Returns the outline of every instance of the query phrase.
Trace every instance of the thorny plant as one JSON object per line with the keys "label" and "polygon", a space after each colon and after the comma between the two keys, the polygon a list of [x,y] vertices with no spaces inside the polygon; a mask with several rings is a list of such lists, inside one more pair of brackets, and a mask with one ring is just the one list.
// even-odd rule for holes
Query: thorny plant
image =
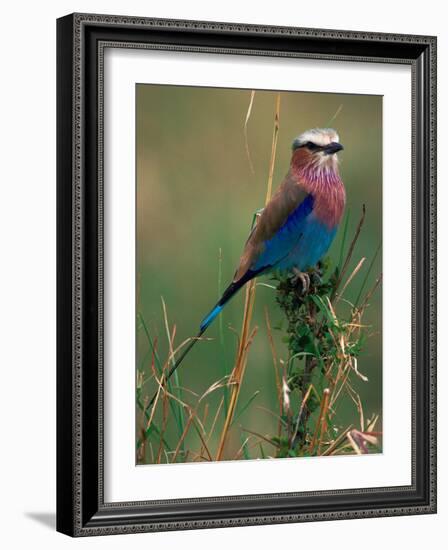
{"label": "thorny plant", "polygon": [[[379,433],[373,431],[379,416],[374,416],[366,425],[361,398],[354,387],[353,377],[368,383],[368,378],[358,370],[358,358],[362,353],[369,328],[363,324],[363,316],[372,295],[380,283],[381,275],[376,281],[373,287],[359,303],[349,303],[342,297],[348,286],[365,262],[365,257],[361,259],[351,273],[342,284],[364,221],[365,209],[343,265],[332,270],[328,259],[320,262],[316,270],[309,270],[310,288],[305,294],[293,275],[273,275],[277,282],[276,299],[286,318],[287,324],[284,340],[288,348],[288,358],[277,380],[281,379],[281,387],[277,389],[281,408],[279,418],[279,434],[273,439],[277,445],[277,457],[327,454],[336,449],[334,436],[340,428],[337,424],[337,405],[342,395],[347,394],[354,402],[359,414],[360,430],[353,430],[351,426],[343,431],[342,441],[346,438],[351,452],[362,453],[377,449]],[[342,302],[349,307],[348,315],[337,314],[338,307]],[[293,394],[297,395],[299,407],[295,409],[291,406]]]}

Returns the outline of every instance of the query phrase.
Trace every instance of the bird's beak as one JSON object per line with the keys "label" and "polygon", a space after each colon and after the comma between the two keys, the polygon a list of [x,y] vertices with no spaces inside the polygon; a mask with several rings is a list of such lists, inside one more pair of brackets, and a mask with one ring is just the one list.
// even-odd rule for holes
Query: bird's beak
{"label": "bird's beak", "polygon": [[344,149],[342,145],[340,143],[336,142],[332,142],[328,145],[326,145],[323,149],[324,154],[326,155],[330,155],[338,152]]}

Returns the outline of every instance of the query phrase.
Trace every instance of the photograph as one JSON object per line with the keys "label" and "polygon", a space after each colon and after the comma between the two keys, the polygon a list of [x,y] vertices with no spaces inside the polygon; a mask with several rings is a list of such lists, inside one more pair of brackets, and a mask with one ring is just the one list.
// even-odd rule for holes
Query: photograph
{"label": "photograph", "polygon": [[135,291],[136,332],[135,351],[135,460],[137,465],[276,459],[308,459],[331,460],[340,455],[382,454],[383,421],[382,330],[382,287],[383,97],[375,95],[240,89],[135,83],[136,242]]}

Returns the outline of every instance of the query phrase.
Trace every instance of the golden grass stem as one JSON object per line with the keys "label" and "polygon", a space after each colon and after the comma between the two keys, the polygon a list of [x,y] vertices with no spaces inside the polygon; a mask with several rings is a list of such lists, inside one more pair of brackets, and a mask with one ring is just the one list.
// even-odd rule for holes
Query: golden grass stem
{"label": "golden grass stem", "polygon": [[338,294],[336,298],[336,303],[340,300],[346,289],[351,282],[355,276],[359,271],[367,258],[363,257],[361,259],[348,278],[340,292]]}
{"label": "golden grass stem", "polygon": [[297,418],[297,420],[294,432],[292,437],[291,440],[293,442],[297,436],[298,431],[304,410],[306,404],[310,396],[311,392],[312,391],[313,391],[317,394],[317,393],[313,385],[314,384],[310,384],[302,400]]}
{"label": "golden grass stem", "polygon": [[281,376],[279,371],[277,354],[273,337],[271,324],[268,309],[269,308],[265,307],[265,318],[269,343],[273,360],[273,362],[277,392],[277,397],[279,405],[279,409],[280,419],[278,423],[278,435],[280,438],[282,427],[281,422],[281,418],[283,414],[284,407],[282,393]]}
{"label": "golden grass stem", "polygon": [[247,346],[249,329],[253,308],[255,289],[255,283],[251,280],[246,289],[246,295],[242,329],[239,344],[235,366],[231,377],[232,387],[230,400],[227,414],[218,447],[216,458],[217,462],[222,459],[224,449],[229,429],[233,419],[239,394],[241,383],[243,378],[247,360]]}
{"label": "golden grass stem", "polygon": [[202,448],[204,449],[207,454],[209,461],[212,461],[213,459],[207,444],[201,432],[201,427],[198,427],[195,422],[193,417],[193,424],[200,439],[202,444]]}
{"label": "golden grass stem", "polygon": [[224,402],[224,397],[222,397],[218,407],[215,415],[210,429],[207,438],[207,442],[208,444],[210,440],[214,431],[216,423],[220,413],[222,407]]}
{"label": "golden grass stem", "polygon": [[277,448],[278,448],[278,446],[275,442],[263,435],[245,428],[241,428],[241,430],[250,434],[264,441]]}
{"label": "golden grass stem", "polygon": [[359,236],[363,225],[365,220],[366,210],[364,203],[362,209],[362,214],[360,220],[356,229],[354,237],[351,243],[343,265],[337,280],[335,284],[331,299],[333,299],[349,265],[354,249]]}
{"label": "golden grass stem", "polygon": [[167,423],[168,394],[165,391],[163,397],[162,418],[162,425],[161,430],[159,447],[157,455],[157,463],[160,464],[164,445],[163,440],[164,440],[163,436],[165,432]]}
{"label": "golden grass stem", "polygon": [[245,148],[250,168],[251,173],[255,175],[255,172],[251,156],[250,151],[248,140],[248,135],[247,131],[248,127],[248,123],[251,115],[253,105],[255,96],[255,90],[252,90],[251,93],[248,109],[246,115],[244,126],[244,130]]}
{"label": "golden grass stem", "polygon": [[363,454],[361,450],[353,438],[350,432],[348,432],[346,436],[351,446],[357,455],[361,455]]}
{"label": "golden grass stem", "polygon": [[185,438],[193,420],[193,414],[190,414],[189,418],[188,419],[183,432],[180,438],[176,447],[174,455],[172,459],[172,463],[175,463],[183,442]]}
{"label": "golden grass stem", "polygon": [[278,92],[276,100],[276,107],[275,112],[273,134],[272,141],[271,154],[271,158],[269,168],[268,184],[266,194],[265,205],[267,205],[270,200],[272,193],[272,186],[275,161],[279,130],[280,114],[280,108],[281,94]]}
{"label": "golden grass stem", "polygon": [[337,447],[346,437],[347,433],[353,428],[353,425],[351,424],[336,438],[322,454],[321,456],[323,456],[330,455]]}
{"label": "golden grass stem", "polygon": [[321,438],[322,440],[324,426],[323,422],[328,410],[328,408],[330,391],[327,387],[323,392],[323,396],[321,402],[319,415],[316,427],[310,447],[310,453],[313,453],[314,449],[316,445],[319,431],[321,432]]}
{"label": "golden grass stem", "polygon": [[[216,459],[218,461],[222,459],[230,427],[232,423],[247,362],[247,356],[251,337],[250,326],[255,298],[256,282],[253,280],[246,285],[245,303],[241,333],[235,366],[231,377],[232,387],[230,400],[227,414],[217,450]],[[280,100],[281,96],[278,92],[276,102],[274,124],[269,171],[265,203],[266,206],[270,200],[272,192],[272,184],[279,131],[280,109]]]}

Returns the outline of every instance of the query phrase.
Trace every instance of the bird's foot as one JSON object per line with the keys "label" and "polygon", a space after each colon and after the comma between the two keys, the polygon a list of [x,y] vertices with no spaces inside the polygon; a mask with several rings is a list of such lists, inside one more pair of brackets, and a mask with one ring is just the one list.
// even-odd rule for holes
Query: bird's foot
{"label": "bird's foot", "polygon": [[323,282],[322,277],[322,272],[318,269],[313,269],[310,273],[311,284],[315,287],[318,286],[322,285]]}
{"label": "bird's foot", "polygon": [[292,284],[296,285],[300,279],[302,290],[302,294],[304,294],[308,293],[310,286],[310,278],[307,272],[302,272],[297,268],[293,268],[293,272],[294,274],[291,280]]}

